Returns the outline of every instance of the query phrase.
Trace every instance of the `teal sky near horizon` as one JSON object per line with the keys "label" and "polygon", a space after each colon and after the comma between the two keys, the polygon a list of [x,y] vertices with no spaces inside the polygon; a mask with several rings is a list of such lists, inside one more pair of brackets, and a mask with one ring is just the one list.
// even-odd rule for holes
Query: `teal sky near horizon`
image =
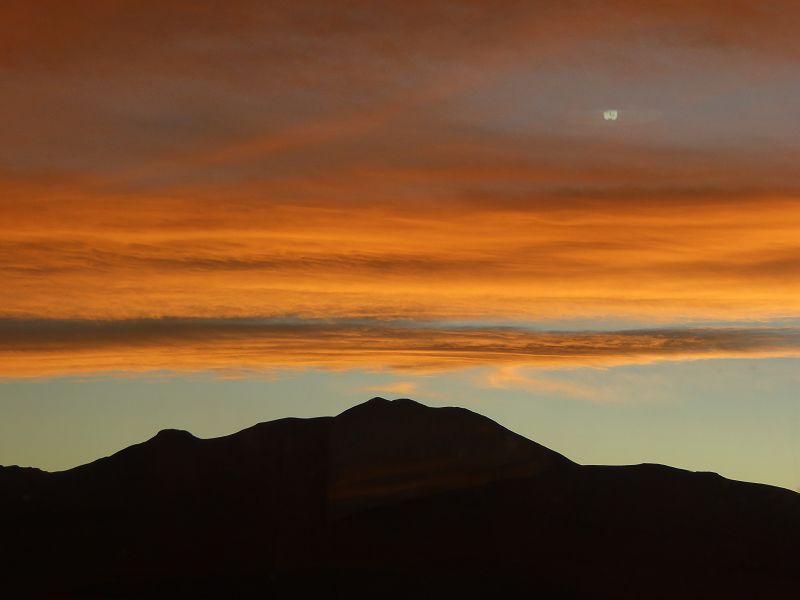
{"label": "teal sky near horizon", "polygon": [[[162,372],[148,377],[60,379],[0,383],[5,417],[0,422],[0,455],[9,463],[61,470],[82,464],[146,439],[165,427],[185,429],[200,437],[216,437],[238,431],[259,422],[281,418],[333,415],[376,395],[389,398],[410,397],[431,406],[461,406],[493,418],[504,426],[584,464],[629,464],[655,462],[692,470],[719,472],[728,478],[772,484],[800,491],[800,413],[796,393],[800,378],[796,359],[735,360],[660,363],[656,365],[543,372],[539,370],[522,371],[519,383],[508,389],[494,386],[490,369],[478,367],[457,374],[405,375],[357,371],[332,372],[319,370],[275,373],[270,379],[220,379],[209,376],[179,376]],[[605,393],[600,401],[582,392]]]}
{"label": "teal sky near horizon", "polygon": [[429,405],[464,405],[579,462],[621,464],[649,461],[798,489],[800,349],[800,49],[800,3],[745,0],[539,0],[231,1],[143,0],[7,0],[0,14],[0,463],[63,469],[100,457],[172,426],[215,437],[273,418],[333,414],[372,396],[411,397]]}

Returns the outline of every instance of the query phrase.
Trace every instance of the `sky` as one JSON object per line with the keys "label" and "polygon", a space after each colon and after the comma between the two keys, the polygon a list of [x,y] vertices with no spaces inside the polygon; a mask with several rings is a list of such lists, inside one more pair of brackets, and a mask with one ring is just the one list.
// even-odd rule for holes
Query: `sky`
{"label": "sky", "polygon": [[0,28],[0,462],[58,470],[82,464],[174,426],[212,437],[277,417],[331,415],[372,396],[411,397],[428,404],[467,406],[584,464],[657,462],[800,489],[800,129],[800,42],[795,31],[800,5],[789,0],[379,1],[251,1],[7,0]]}

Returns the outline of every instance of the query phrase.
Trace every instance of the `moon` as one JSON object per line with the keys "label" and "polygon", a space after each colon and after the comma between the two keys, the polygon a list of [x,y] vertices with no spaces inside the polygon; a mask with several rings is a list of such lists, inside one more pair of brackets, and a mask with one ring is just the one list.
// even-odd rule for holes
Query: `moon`
{"label": "moon", "polygon": [[659,110],[634,107],[622,108],[609,108],[579,109],[569,110],[564,113],[562,119],[565,124],[587,127],[607,125],[613,123],[620,125],[633,126],[648,124],[663,119],[663,113]]}

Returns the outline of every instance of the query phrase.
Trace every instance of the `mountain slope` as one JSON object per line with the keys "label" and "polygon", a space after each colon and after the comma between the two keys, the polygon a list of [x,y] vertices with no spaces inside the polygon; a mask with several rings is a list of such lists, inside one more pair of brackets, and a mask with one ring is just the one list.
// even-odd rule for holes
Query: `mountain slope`
{"label": "mountain slope", "polygon": [[429,408],[412,401],[374,399],[331,418],[285,419],[260,424],[229,436],[203,440],[179,430],[164,430],[152,439],[81,467],[57,473],[0,467],[0,513],[5,524],[0,563],[7,571],[2,584],[30,597],[318,597],[489,597],[524,586],[527,596],[625,598],[698,597],[722,593],[730,597],[775,596],[796,589],[800,581],[794,565],[800,549],[800,496],[788,490],[727,480],[714,474],[689,472],[656,465],[621,467],[583,467],[474,413],[460,408]]}
{"label": "mountain slope", "polygon": [[466,488],[505,478],[531,476],[553,468],[566,468],[575,464],[559,454],[503,428],[493,421],[464,409],[452,407],[433,409],[405,398],[391,402],[381,398],[374,399],[343,412],[332,421],[330,433],[329,468],[329,501],[343,511],[458,488]]}

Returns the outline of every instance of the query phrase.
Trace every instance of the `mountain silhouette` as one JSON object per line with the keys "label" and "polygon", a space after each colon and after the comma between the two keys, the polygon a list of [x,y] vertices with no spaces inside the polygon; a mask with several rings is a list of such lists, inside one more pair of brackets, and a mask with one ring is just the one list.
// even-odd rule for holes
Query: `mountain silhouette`
{"label": "mountain silhouette", "polygon": [[149,440],[75,469],[50,473],[30,468],[0,467],[0,516],[3,522],[0,588],[5,597],[48,598],[256,597],[261,598],[487,598],[520,594],[535,598],[793,598],[800,586],[800,495],[781,488],[728,480],[713,473],[698,473],[652,464],[618,467],[582,466],[477,414],[462,408],[431,408],[407,399],[391,401],[375,398],[333,417],[279,419],[219,438],[201,439],[184,430],[163,430]]}

